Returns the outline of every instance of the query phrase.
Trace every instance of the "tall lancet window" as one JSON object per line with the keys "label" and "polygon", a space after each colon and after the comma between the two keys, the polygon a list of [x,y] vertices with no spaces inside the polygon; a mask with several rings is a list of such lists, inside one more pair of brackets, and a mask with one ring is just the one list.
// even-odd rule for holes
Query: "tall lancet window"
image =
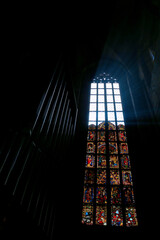
{"label": "tall lancet window", "polygon": [[130,157],[124,118],[119,84],[117,80],[104,73],[91,82],[90,91],[89,116],[87,140],[85,165],[83,199],[82,219],[82,223],[88,225],[97,224],[95,225],[116,226],[137,226],[138,224],[135,205]]}

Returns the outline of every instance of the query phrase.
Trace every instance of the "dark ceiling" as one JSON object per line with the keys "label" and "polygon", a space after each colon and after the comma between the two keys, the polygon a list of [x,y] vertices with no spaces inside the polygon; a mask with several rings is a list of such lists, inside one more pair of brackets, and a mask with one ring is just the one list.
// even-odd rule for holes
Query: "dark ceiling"
{"label": "dark ceiling", "polygon": [[[122,61],[126,64],[132,63],[131,59],[139,54],[146,48],[154,48],[159,33],[160,13],[160,6],[159,1],[143,1],[128,0],[114,1],[107,1],[103,5],[95,3],[89,4],[76,2],[69,7],[69,3],[58,6],[46,7],[40,4],[35,7],[27,5],[21,6],[8,7],[4,13],[2,35],[2,57],[3,61],[2,74],[3,83],[0,90],[1,102],[1,108],[4,113],[5,118],[11,118],[19,112],[24,113],[25,116],[36,107],[45,87],[49,80],[52,74],[54,65],[62,51],[68,56],[70,67],[75,82],[83,70],[94,63],[98,63],[102,58],[111,57],[115,60]],[[19,107],[20,102],[24,104],[24,108]],[[9,114],[7,110],[9,107],[13,112]]]}

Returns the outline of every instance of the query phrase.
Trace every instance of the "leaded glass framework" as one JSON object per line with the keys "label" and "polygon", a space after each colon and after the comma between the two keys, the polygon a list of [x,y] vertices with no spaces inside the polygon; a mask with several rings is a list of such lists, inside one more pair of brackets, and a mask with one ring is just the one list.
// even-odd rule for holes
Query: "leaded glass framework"
{"label": "leaded glass framework", "polygon": [[132,175],[126,129],[124,119],[120,90],[120,86],[118,81],[109,76],[109,74],[104,73],[93,79],[90,89],[89,115],[87,139],[86,154],[84,180],[83,205],[82,214],[82,223],[88,225],[97,224],[95,225],[114,226],[138,226],[138,222],[137,217],[134,197]]}

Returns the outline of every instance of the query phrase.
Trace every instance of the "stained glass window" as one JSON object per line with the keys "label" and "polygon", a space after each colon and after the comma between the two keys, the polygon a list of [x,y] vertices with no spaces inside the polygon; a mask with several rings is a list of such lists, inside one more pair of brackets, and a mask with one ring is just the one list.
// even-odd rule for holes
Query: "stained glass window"
{"label": "stained glass window", "polygon": [[84,176],[83,203],[82,212],[82,223],[88,225],[100,225],[114,227],[123,227],[138,226],[137,214],[135,205],[134,190],[131,167],[131,161],[129,153],[129,149],[127,139],[127,132],[123,110],[123,106],[121,96],[120,85],[118,81],[109,76],[109,74],[103,73],[100,78],[95,78],[91,84],[90,91],[87,140],[85,165]]}
{"label": "stained glass window", "polygon": [[97,158],[97,168],[106,168],[106,156],[104,155],[98,155]]}
{"label": "stained glass window", "polygon": [[121,191],[120,187],[114,186],[115,187],[111,187],[111,203],[114,204],[121,204]]}
{"label": "stained glass window", "polygon": [[102,186],[104,187],[97,187],[97,190],[96,203],[103,204],[107,203],[107,194],[106,187]]}
{"label": "stained glass window", "polygon": [[122,208],[119,206],[114,206],[114,204],[111,208],[111,222],[112,226],[123,226],[123,221]]}
{"label": "stained glass window", "polygon": [[82,213],[82,223],[89,225],[92,225],[93,223],[93,206],[91,205],[85,205],[84,203]]}
{"label": "stained glass window", "polygon": [[96,224],[99,225],[107,225],[107,207],[105,206],[97,206],[96,209]]}

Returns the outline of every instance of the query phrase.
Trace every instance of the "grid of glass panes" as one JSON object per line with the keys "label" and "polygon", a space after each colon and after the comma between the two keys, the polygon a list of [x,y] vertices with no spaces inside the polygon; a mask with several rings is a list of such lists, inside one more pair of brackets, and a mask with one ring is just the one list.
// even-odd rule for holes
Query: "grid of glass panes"
{"label": "grid of glass panes", "polygon": [[[130,161],[128,149],[127,138],[125,128],[121,98],[120,94],[119,83],[113,82],[97,82],[99,81],[92,83],[91,82],[89,112],[89,118],[87,140],[87,145],[84,184],[83,202],[82,219],[82,223],[90,225],[94,224],[101,225],[122,226],[138,226],[134,199],[133,186]],[[111,215],[107,219],[107,212]]]}

